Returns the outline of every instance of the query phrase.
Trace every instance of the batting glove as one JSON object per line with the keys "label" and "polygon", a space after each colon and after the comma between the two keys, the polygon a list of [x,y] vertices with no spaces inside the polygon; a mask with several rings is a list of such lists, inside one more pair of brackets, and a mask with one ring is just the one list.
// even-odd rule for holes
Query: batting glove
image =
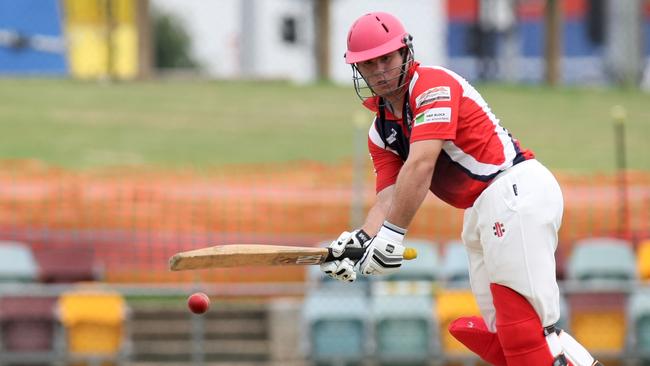
{"label": "batting glove", "polygon": [[403,255],[405,248],[402,243],[407,230],[385,221],[377,235],[371,240],[363,256],[359,262],[359,268],[361,273],[365,275],[383,275],[396,272],[401,267],[403,260]]}
{"label": "batting glove", "polygon": [[345,251],[345,249],[349,247],[356,248],[363,248],[367,242],[371,240],[370,236],[363,230],[359,229],[351,232],[344,231],[339,237],[339,238],[333,241],[328,247],[331,248],[333,256],[337,258],[341,256]]}
{"label": "batting glove", "polygon": [[354,261],[348,258],[343,258],[342,260],[338,260],[322,263],[320,269],[330,277],[340,281],[348,282],[352,282],[356,280],[357,273],[354,271],[355,265]]}
{"label": "batting glove", "polygon": [[[337,258],[342,256],[346,248],[350,247],[357,248],[363,248],[370,239],[369,235],[364,231],[359,229],[352,232],[345,231],[335,240],[328,246],[332,251],[333,256]],[[348,258],[341,258],[343,259],[323,263],[320,267],[321,271],[333,278],[341,281],[352,282],[356,279],[356,273],[354,269],[356,263],[352,260]]]}

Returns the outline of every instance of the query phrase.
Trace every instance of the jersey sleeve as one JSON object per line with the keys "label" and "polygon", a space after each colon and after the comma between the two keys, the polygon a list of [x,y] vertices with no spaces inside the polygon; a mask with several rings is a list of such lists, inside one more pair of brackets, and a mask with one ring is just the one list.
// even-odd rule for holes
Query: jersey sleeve
{"label": "jersey sleeve", "polygon": [[420,76],[413,89],[410,102],[414,113],[410,142],[433,139],[452,140],[456,138],[457,125],[462,94],[462,88],[459,82],[452,76],[441,70],[432,70]]}
{"label": "jersey sleeve", "polygon": [[386,147],[376,128],[376,119],[369,130],[368,141],[368,148],[376,176],[376,191],[377,193],[389,186],[395,184],[400,170],[403,163],[397,154],[397,153]]}

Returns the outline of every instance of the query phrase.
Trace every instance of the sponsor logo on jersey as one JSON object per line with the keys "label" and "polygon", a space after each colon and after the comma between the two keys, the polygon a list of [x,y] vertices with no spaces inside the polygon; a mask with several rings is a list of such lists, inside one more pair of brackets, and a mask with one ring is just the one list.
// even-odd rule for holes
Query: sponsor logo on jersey
{"label": "sponsor logo on jersey", "polygon": [[430,104],[436,101],[447,101],[451,100],[451,96],[450,87],[446,86],[436,86],[438,87],[431,88],[427,90],[421,94],[416,98],[416,109],[428,104]]}
{"label": "sponsor logo on jersey", "polygon": [[416,116],[415,122],[415,126],[431,123],[451,123],[451,108],[447,107],[442,107],[440,108],[432,108],[423,112]]}

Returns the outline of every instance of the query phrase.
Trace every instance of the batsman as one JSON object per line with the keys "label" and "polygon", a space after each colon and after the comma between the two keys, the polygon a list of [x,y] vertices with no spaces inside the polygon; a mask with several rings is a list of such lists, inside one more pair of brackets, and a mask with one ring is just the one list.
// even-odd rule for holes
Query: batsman
{"label": "batsman", "polygon": [[458,318],[449,326],[450,333],[488,363],[500,366],[555,366],[566,365],[585,366],[602,365],[570,335],[554,326],[560,317],[560,295],[556,279],[554,258],[563,211],[563,197],[558,182],[548,170],[503,127],[479,92],[462,77],[443,67],[421,65],[415,60],[411,36],[396,17],[383,11],[362,15],[353,23],[348,33],[345,60],[352,68],[354,87],[364,106],[375,114],[368,136],[368,146],[376,174],[376,200],[361,228],[341,234],[330,246],[337,259],[348,247],[366,248],[363,257],[357,261],[345,258],[321,264],[321,270],[333,278],[343,281],[355,281],[358,271],[365,275],[383,275],[399,270],[403,260],[403,241],[410,223],[429,191],[447,203],[464,211],[462,238],[469,257],[471,288],[483,316]]}

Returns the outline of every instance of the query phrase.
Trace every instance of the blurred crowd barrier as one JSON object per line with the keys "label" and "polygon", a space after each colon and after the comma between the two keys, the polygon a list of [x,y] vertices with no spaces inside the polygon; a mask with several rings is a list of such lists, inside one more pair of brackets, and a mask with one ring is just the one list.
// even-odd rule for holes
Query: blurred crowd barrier
{"label": "blurred crowd barrier", "polygon": [[[8,162],[0,172],[0,239],[26,242],[34,251],[88,263],[89,257],[109,282],[182,282],[196,279],[196,273],[169,273],[166,262],[175,252],[213,245],[233,243],[252,243],[313,246],[336,237],[342,231],[358,225],[351,219],[355,210],[367,211],[374,199],[373,177],[368,174],[362,186],[353,189],[352,168],[312,163],[297,163],[278,166],[241,167],[211,172],[176,172],[136,171],[70,172],[34,166],[13,167]],[[650,172],[626,172],[626,190],[618,188],[619,177],[612,175],[558,175],[565,196],[565,214],[560,234],[559,275],[563,275],[563,260],[570,254],[573,243],[584,237],[605,236],[627,239],[633,245],[650,236]],[[462,223],[462,211],[451,207],[433,197],[428,197],[410,228],[409,236],[441,243],[459,239]],[[297,281],[305,277],[300,268],[264,269],[260,270],[201,271],[200,279],[219,282]]]}
{"label": "blurred crowd barrier", "polygon": [[[279,283],[264,283],[265,292],[243,284],[121,284],[73,279],[69,276],[29,277],[27,270],[19,271],[20,265],[29,261],[27,253],[16,255],[21,245],[0,242],[0,364],[105,365],[256,365],[260,366],[301,365],[485,365],[447,331],[449,325],[459,317],[480,317],[479,309],[469,288],[468,263],[461,242],[452,242],[439,245],[433,242],[410,240],[407,245],[417,248],[420,261],[407,261],[399,272],[386,276],[359,277],[355,283],[341,283],[323,275],[317,266],[299,267],[305,277],[295,283],[294,291],[288,291]],[[641,245],[646,251],[645,265],[636,266],[632,244],[623,240],[598,238],[580,240],[568,260],[572,269],[561,283],[561,316],[557,325],[573,335],[606,365],[647,365],[650,361],[650,253],[650,240]],[[192,315],[186,307],[186,295],[200,289],[212,298],[210,309],[204,315]],[[227,287],[240,289],[238,293],[224,291]]]}

